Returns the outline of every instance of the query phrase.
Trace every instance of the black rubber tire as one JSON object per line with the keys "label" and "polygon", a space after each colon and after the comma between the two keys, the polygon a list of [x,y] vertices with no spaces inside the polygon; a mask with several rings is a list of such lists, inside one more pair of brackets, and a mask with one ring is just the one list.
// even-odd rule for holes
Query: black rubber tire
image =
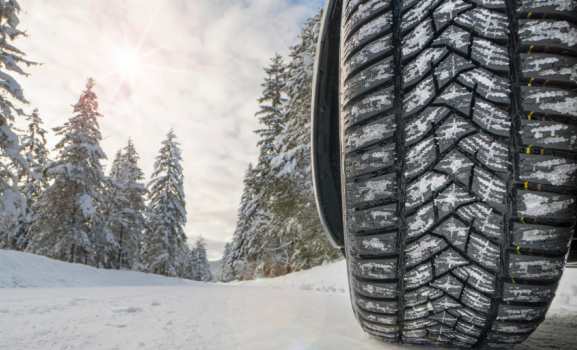
{"label": "black rubber tire", "polygon": [[576,1],[566,0],[344,0],[341,35],[341,140],[346,252],[352,303],[357,319],[367,333],[392,341],[450,347],[507,348],[526,339],[543,321],[562,274],[575,224],[577,169],[577,28]]}

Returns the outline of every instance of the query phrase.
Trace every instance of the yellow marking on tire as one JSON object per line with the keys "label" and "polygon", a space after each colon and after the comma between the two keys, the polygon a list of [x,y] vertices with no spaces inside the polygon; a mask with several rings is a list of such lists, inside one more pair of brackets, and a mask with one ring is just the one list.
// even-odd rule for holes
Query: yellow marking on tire
{"label": "yellow marking on tire", "polygon": [[533,86],[531,85],[533,81],[534,79],[535,81],[535,78],[531,78],[530,82],[529,82],[528,86]]}
{"label": "yellow marking on tire", "polygon": [[534,113],[534,111],[530,112],[530,114],[528,116],[528,120],[531,120],[531,117]]}
{"label": "yellow marking on tire", "polygon": [[529,154],[530,154],[530,149],[532,146],[533,145],[529,145],[527,148],[526,153]]}
{"label": "yellow marking on tire", "polygon": [[534,47],[534,45],[531,45],[528,51],[528,53],[532,53],[531,52]]}
{"label": "yellow marking on tire", "polygon": [[528,182],[525,182],[525,189],[528,189]]}
{"label": "yellow marking on tire", "polygon": [[515,284],[515,282],[513,278],[512,279],[512,283]]}
{"label": "yellow marking on tire", "polygon": [[531,17],[532,13],[532,12],[528,14],[527,19],[529,19]]}
{"label": "yellow marking on tire", "polygon": [[520,220],[524,225],[525,223],[524,217],[521,217]]}

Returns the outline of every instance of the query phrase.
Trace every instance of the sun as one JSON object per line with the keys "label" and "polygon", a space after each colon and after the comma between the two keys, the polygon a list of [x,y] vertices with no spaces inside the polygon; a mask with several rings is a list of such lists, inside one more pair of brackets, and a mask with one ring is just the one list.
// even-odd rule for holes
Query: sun
{"label": "sun", "polygon": [[141,57],[135,52],[130,50],[126,50],[119,53],[117,59],[116,59],[119,71],[124,74],[133,75],[139,72],[140,64]]}

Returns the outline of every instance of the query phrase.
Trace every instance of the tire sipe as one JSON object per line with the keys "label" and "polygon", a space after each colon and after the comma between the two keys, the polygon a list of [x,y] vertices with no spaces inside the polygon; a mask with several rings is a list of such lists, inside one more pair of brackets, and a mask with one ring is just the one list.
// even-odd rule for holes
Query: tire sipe
{"label": "tire sipe", "polygon": [[366,332],[390,341],[433,345],[442,347],[507,348],[528,338],[543,320],[562,275],[575,225],[577,166],[577,27],[576,0],[343,0],[341,7],[340,62],[340,91],[341,175],[345,232],[345,251],[348,263],[352,305],[358,321]]}

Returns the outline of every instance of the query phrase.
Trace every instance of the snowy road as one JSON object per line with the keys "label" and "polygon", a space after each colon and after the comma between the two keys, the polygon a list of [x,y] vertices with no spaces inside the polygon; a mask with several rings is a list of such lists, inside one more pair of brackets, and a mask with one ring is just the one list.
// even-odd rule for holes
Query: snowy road
{"label": "snowy road", "polygon": [[[327,350],[404,349],[408,348],[380,342],[363,332],[353,316],[347,292],[344,261],[319,267],[279,278],[228,284],[207,284],[138,273],[95,269],[81,265],[64,263],[29,254],[0,251],[0,349],[14,350],[87,349],[247,349]],[[577,350],[577,270],[573,269],[566,272],[546,320],[529,339],[515,348],[524,350],[553,349]]]}

